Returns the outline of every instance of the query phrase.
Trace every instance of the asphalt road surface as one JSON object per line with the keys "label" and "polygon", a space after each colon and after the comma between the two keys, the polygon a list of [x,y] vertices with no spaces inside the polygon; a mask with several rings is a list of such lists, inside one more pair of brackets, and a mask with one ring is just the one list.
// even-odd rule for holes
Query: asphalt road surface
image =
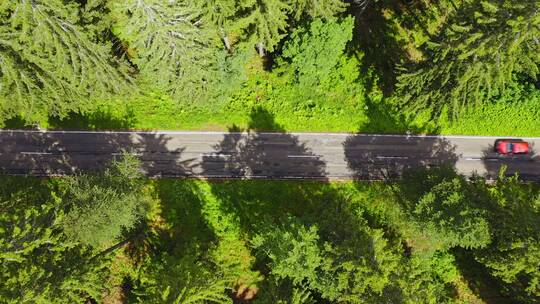
{"label": "asphalt road surface", "polygon": [[507,165],[507,175],[518,171],[524,180],[540,181],[540,156],[535,155],[535,148],[540,147],[540,138],[521,138],[531,144],[532,154],[510,157],[500,156],[493,152],[495,137],[370,135],[323,133],[273,133],[181,132],[113,132],[0,130],[0,170],[8,174],[50,176],[104,168],[113,158],[120,157],[124,151],[138,155],[142,162],[144,172],[151,177],[245,178],[274,179],[312,179],[347,180],[352,179],[375,180],[399,177],[405,170],[412,168],[439,166],[446,164],[453,166],[461,173],[468,175],[477,174],[495,178],[501,166]]}

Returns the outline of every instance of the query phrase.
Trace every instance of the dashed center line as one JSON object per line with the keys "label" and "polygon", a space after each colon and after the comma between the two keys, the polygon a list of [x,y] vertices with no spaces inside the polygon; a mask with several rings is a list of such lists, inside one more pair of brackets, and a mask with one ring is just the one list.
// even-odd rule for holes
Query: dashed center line
{"label": "dashed center line", "polygon": [[319,156],[315,155],[287,155],[288,158],[319,158]]}
{"label": "dashed center line", "polygon": [[21,154],[28,155],[51,155],[54,153],[50,152],[20,152]]}
{"label": "dashed center line", "polygon": [[407,156],[376,156],[377,159],[409,159],[409,157]]}

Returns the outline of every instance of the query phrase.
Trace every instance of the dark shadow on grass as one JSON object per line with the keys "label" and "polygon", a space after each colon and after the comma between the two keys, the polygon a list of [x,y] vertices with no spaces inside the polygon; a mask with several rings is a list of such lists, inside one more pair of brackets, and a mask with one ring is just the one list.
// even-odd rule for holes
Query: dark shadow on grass
{"label": "dark shadow on grass", "polygon": [[136,121],[135,114],[129,109],[126,115],[119,117],[109,111],[102,109],[98,109],[98,110],[84,114],[73,112],[62,118],[50,116],[49,119],[49,124],[51,129],[68,130],[128,130],[134,128]]}
{"label": "dark shadow on grass", "polygon": [[457,266],[459,267],[460,271],[472,292],[487,303],[508,304],[515,303],[513,299],[503,296],[501,292],[504,288],[497,279],[493,278],[489,272],[481,263],[477,262],[468,250],[459,248],[454,248],[452,252],[456,259]]}
{"label": "dark shadow on grass", "polygon": [[29,125],[29,123],[20,116],[16,116],[6,120],[3,122],[5,130],[6,129],[33,129],[33,126]]}
{"label": "dark shadow on grass", "polygon": [[403,114],[396,106],[392,104],[391,100],[384,98],[380,100],[374,100],[370,98],[366,98],[366,110],[365,115],[368,119],[359,127],[358,131],[363,133],[384,134],[439,134],[439,128],[428,124],[421,126],[416,125],[412,122],[414,117]]}
{"label": "dark shadow on grass", "polygon": [[128,249],[128,253],[133,257],[138,257],[135,261],[142,262],[145,255],[158,256],[164,254],[173,256],[180,255],[190,252],[196,249],[203,252],[208,250],[216,239],[214,234],[205,221],[201,210],[204,203],[197,194],[197,186],[194,181],[188,180],[162,179],[155,182],[156,188],[161,207],[160,216],[163,222],[151,227],[146,228],[147,236],[142,242],[132,244]]}

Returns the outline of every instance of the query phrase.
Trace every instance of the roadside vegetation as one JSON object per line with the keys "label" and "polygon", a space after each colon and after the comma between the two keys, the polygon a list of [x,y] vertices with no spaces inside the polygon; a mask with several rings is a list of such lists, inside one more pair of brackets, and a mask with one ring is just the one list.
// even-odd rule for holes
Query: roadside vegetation
{"label": "roadside vegetation", "polygon": [[246,126],[252,108],[266,108],[287,131],[312,131],[390,133],[423,133],[497,135],[539,135],[538,63],[540,59],[538,1],[467,0],[415,1],[368,0],[356,1],[265,0],[175,1],[74,1],[10,1],[0,5],[0,44],[0,120],[5,128],[39,126],[43,128],[80,129],[162,129],[225,130],[231,125]]}
{"label": "roadside vegetation", "polygon": [[372,183],[328,183],[301,181],[233,181],[213,182],[189,180],[144,180],[139,174],[136,160],[124,154],[124,160],[115,161],[105,173],[88,173],[67,178],[44,179],[2,176],[0,186],[0,260],[2,265],[0,299],[4,303],[82,303],[86,301],[105,303],[306,303],[537,303],[540,299],[540,258],[540,189],[535,185],[520,184],[515,177],[508,178],[503,175],[492,185],[479,178],[467,179],[444,167],[407,173],[401,181]]}

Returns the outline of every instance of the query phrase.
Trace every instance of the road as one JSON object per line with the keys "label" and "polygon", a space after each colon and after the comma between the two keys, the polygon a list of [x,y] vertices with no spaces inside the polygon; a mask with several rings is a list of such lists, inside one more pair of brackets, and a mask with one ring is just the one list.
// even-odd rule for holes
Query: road
{"label": "road", "polygon": [[0,130],[0,170],[9,174],[47,176],[70,174],[80,171],[102,169],[112,158],[117,157],[124,151],[138,155],[142,162],[144,173],[153,177],[243,178],[286,179],[310,179],[347,180],[351,179],[374,180],[398,177],[405,170],[411,168],[437,166],[444,164],[452,165],[461,173],[468,175],[477,174],[495,177],[501,166],[506,164],[509,175],[517,171],[527,180],[540,181],[540,157],[535,154],[534,149],[540,146],[540,138],[522,138],[531,144],[533,151],[531,155],[512,157],[502,157],[492,152],[495,137],[370,135],[325,133],[187,132],[112,132]]}

